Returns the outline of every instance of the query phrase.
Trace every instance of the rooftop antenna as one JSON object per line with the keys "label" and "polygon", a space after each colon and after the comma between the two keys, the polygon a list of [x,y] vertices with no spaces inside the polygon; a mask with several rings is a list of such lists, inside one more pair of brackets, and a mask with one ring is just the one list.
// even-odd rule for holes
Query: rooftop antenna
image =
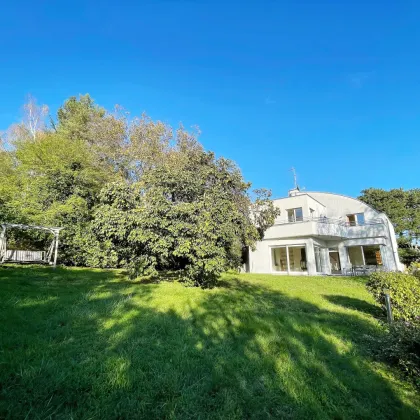
{"label": "rooftop antenna", "polygon": [[297,176],[296,171],[294,167],[292,167],[291,170],[293,174],[294,180],[294,189],[299,189],[297,182]]}

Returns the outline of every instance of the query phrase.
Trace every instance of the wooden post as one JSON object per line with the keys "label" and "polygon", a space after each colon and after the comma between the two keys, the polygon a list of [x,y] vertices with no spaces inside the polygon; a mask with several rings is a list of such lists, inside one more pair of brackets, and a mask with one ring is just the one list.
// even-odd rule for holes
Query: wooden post
{"label": "wooden post", "polygon": [[0,235],[0,262],[4,262],[6,258],[7,251],[6,232],[6,225],[2,225],[2,231]]}
{"label": "wooden post", "polygon": [[56,232],[55,235],[55,241],[54,258],[53,267],[55,268],[57,263],[58,249],[58,245],[59,241],[58,238],[59,232]]}
{"label": "wooden post", "polygon": [[385,290],[385,302],[387,314],[387,317],[388,323],[392,324],[393,322],[393,317],[392,310],[391,301],[389,293],[389,290]]}

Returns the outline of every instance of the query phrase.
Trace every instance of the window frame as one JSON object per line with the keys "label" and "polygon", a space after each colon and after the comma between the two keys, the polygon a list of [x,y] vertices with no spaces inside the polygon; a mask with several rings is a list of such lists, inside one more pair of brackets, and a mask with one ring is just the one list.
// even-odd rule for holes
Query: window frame
{"label": "window frame", "polygon": [[[374,244],[370,245],[355,245],[346,247],[347,255],[347,262],[353,266],[358,266],[357,264],[355,265],[352,263],[350,253],[350,248],[356,248],[360,249],[360,254],[362,258],[362,262],[363,262],[362,266],[378,266],[383,267],[385,266],[384,261],[384,256],[383,249],[381,244]],[[375,264],[367,263],[366,258],[365,248],[370,248],[370,251],[375,251]],[[369,262],[371,256],[368,256]],[[379,256],[377,255],[379,251]]]}
{"label": "window frame", "polygon": [[[364,212],[358,212],[360,213],[355,213],[347,214],[346,217],[348,226],[354,227],[355,226],[364,226],[365,224],[365,219]],[[354,221],[352,221],[351,222],[350,217],[354,219]]]}
{"label": "window frame", "polygon": [[[276,273],[285,274],[298,274],[302,273],[308,275],[308,253],[306,244],[294,244],[290,245],[275,245],[269,247],[270,257],[270,261],[271,273],[276,274]],[[289,268],[291,268],[290,259],[289,248],[297,248],[305,250],[305,260],[306,269],[299,271],[293,271]],[[276,271],[273,264],[274,262],[273,253],[274,249],[278,249],[279,248],[284,248],[286,252],[286,259],[287,271]]]}
{"label": "window frame", "polygon": [[[302,207],[298,207],[296,208],[286,209],[288,220],[289,223],[303,222],[304,220],[303,213],[303,209]],[[300,210],[301,216],[298,217],[297,214],[296,210]],[[291,219],[290,215],[291,216],[290,212],[293,212],[292,217]]]}

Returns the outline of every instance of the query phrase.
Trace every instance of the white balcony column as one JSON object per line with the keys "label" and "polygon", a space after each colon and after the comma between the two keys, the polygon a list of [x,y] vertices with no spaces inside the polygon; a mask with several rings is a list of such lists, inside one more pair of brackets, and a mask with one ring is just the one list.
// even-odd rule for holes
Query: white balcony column
{"label": "white balcony column", "polygon": [[395,257],[391,246],[389,246],[382,244],[381,246],[380,244],[380,249],[383,265],[387,270],[392,270],[390,271],[398,270],[399,268],[396,263],[395,261]]}
{"label": "white balcony column", "polygon": [[340,243],[338,246],[339,257],[340,259],[341,270],[344,275],[346,268],[348,268],[349,264],[349,260],[348,255],[347,248],[344,243]]}
{"label": "white balcony column", "polygon": [[290,276],[290,265],[289,250],[289,246],[286,246],[286,251],[287,267],[287,272]]}
{"label": "white balcony column", "polygon": [[331,266],[329,256],[329,248],[327,247],[323,248],[321,248],[321,261],[323,274],[331,274]]}
{"label": "white balcony column", "polygon": [[363,261],[363,265],[366,265],[365,257],[364,252],[362,244],[360,247],[361,251],[361,253]]}
{"label": "white balcony column", "polygon": [[253,252],[251,248],[252,247],[248,247],[248,272],[251,273],[253,272]]}
{"label": "white balcony column", "polygon": [[316,270],[316,264],[314,247],[314,243],[312,238],[309,238],[306,244],[306,251],[307,267],[308,275],[316,275],[317,271]]}
{"label": "white balcony column", "polygon": [[383,267],[387,268],[391,268],[389,262],[389,258],[387,250],[387,248],[385,245],[381,245],[379,246],[382,260]]}

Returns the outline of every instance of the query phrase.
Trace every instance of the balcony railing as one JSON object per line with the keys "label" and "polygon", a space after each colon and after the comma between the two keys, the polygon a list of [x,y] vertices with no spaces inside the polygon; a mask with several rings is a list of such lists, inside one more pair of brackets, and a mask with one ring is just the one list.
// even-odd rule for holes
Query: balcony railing
{"label": "balcony railing", "polygon": [[290,224],[294,223],[315,222],[319,223],[332,224],[347,227],[366,226],[384,224],[384,221],[381,219],[371,219],[359,224],[356,222],[348,222],[341,219],[337,219],[324,217],[300,217],[302,218],[297,218],[293,220],[289,219],[285,220],[276,221],[274,225]]}
{"label": "balcony railing", "polygon": [[267,231],[265,238],[287,236],[315,236],[335,238],[339,238],[354,239],[368,237],[383,237],[387,236],[387,232],[384,221],[380,219],[373,219],[367,220],[362,224],[357,224],[350,223],[342,219],[322,217],[304,217],[298,218],[293,221],[286,219],[276,221],[272,228]]}

